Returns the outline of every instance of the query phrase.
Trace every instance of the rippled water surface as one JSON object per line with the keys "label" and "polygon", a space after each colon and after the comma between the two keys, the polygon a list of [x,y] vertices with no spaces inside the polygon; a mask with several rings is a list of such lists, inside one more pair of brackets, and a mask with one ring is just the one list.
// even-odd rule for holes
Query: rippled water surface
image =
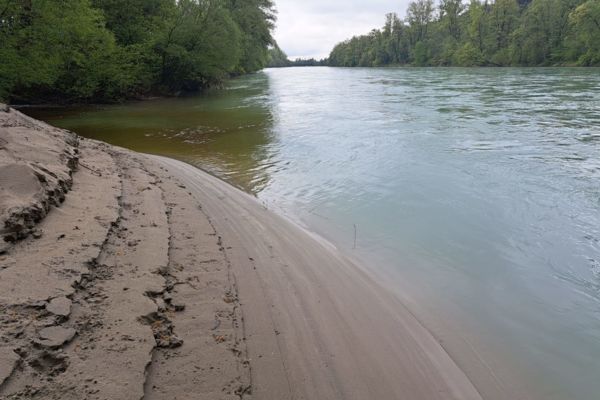
{"label": "rippled water surface", "polygon": [[[253,193],[270,208],[291,216],[359,259],[402,299],[433,332],[488,398],[523,398],[561,400],[570,399],[595,400],[600,398],[600,69],[352,69],[308,68],[271,70],[232,81],[227,89],[192,98],[159,100],[124,105],[82,109],[29,110],[31,114],[86,136],[143,151],[168,155],[203,167]],[[473,365],[472,359],[480,359],[496,377],[493,383]]]}

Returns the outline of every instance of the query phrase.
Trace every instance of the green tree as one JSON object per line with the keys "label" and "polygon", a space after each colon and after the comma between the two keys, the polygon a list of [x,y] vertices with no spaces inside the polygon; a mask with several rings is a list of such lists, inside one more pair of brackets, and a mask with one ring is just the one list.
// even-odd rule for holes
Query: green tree
{"label": "green tree", "polygon": [[36,102],[48,102],[113,101],[148,93],[177,93],[219,84],[233,74],[258,70],[266,65],[269,45],[274,42],[270,34],[276,20],[272,0],[0,0],[0,99],[7,101]]}
{"label": "green tree", "polygon": [[478,52],[482,57],[485,50],[486,37],[488,36],[488,27],[486,21],[486,7],[478,0],[471,0],[467,10],[467,25],[468,41]]}
{"label": "green tree", "polygon": [[54,0],[2,0],[0,4],[0,60],[0,96],[17,101],[26,101],[37,96],[42,96],[53,99],[62,98],[63,101],[77,101],[93,96],[103,99],[114,96],[123,88],[127,88],[131,85],[130,77],[120,73],[118,66],[118,52],[112,33],[105,29],[101,13],[91,7],[88,0],[64,0],[62,7],[57,7]]}
{"label": "green tree", "polygon": [[434,7],[433,0],[416,0],[409,4],[407,12],[407,21],[410,27],[410,30],[412,34],[412,43],[415,44],[424,40],[427,38],[428,28],[434,17]]}
{"label": "green tree", "polygon": [[102,11],[105,17],[106,22],[106,26],[114,35],[117,41],[120,45],[127,46],[136,45],[154,40],[156,33],[162,31],[165,27],[165,22],[172,17],[177,5],[175,1],[171,0],[92,0],[92,5]]}
{"label": "green tree", "polygon": [[514,59],[520,65],[550,65],[562,61],[565,56],[565,40],[570,31],[569,20],[569,13],[577,6],[578,0],[534,0],[523,14],[520,25],[514,33],[513,42]]}
{"label": "green tree", "polygon": [[575,36],[581,45],[581,55],[578,60],[581,65],[600,65],[600,0],[589,0],[578,6],[570,15],[570,22],[573,28]]}
{"label": "green tree", "polygon": [[156,45],[156,49],[160,56],[160,75],[159,82],[161,86],[171,92],[196,90],[220,82],[236,69],[239,64],[241,53],[240,43],[241,33],[227,9],[217,2],[198,2],[194,0],[179,0],[175,17],[170,21],[165,32]]}
{"label": "green tree", "polygon": [[238,70],[241,73],[257,71],[261,69],[267,64],[268,58],[268,48],[275,43],[271,33],[276,19],[276,15],[273,1],[269,0],[229,0],[233,18],[240,28],[242,35],[242,52]]}
{"label": "green tree", "polygon": [[440,0],[439,10],[440,8],[440,22],[446,32],[457,41],[461,38],[462,25],[460,23],[460,17],[465,8],[461,0]]}
{"label": "green tree", "polygon": [[496,0],[491,10],[490,16],[490,20],[492,24],[491,30],[495,39],[492,52],[490,59],[493,64],[501,66],[510,65],[512,60],[509,47],[510,43],[511,35],[516,27],[518,22],[519,10],[519,4],[514,0]]}
{"label": "green tree", "polygon": [[417,66],[427,66],[429,62],[430,57],[429,52],[427,45],[421,41],[416,44],[414,48],[413,53],[414,64]]}
{"label": "green tree", "polygon": [[453,56],[453,64],[463,66],[469,67],[478,66],[483,66],[486,62],[480,50],[471,43],[466,43],[456,51]]}
{"label": "green tree", "polygon": [[279,46],[275,43],[268,51],[268,61],[267,66],[273,68],[287,67],[292,64],[287,55],[284,51],[279,48]]}

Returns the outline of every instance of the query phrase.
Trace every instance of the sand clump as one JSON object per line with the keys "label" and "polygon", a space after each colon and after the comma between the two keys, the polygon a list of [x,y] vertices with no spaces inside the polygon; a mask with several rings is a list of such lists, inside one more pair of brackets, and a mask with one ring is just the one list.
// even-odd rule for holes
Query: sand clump
{"label": "sand clump", "polygon": [[67,297],[61,296],[50,300],[46,305],[46,310],[52,314],[62,317],[66,318],[70,315],[72,302]]}
{"label": "sand clump", "polygon": [[78,165],[78,139],[76,135],[47,125],[8,108],[4,105],[0,105],[0,122],[0,253],[8,249],[8,244],[24,238],[33,233],[33,229],[47,214],[52,206],[57,206],[63,201],[72,184],[72,176]]}

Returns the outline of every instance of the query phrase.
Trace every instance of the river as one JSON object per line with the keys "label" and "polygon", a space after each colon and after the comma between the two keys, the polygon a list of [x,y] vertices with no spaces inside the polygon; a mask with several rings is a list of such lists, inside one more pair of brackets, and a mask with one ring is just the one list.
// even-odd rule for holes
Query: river
{"label": "river", "polygon": [[[71,109],[25,109],[29,114],[86,136],[137,150],[178,158],[208,170],[251,193],[271,209],[291,217],[357,259],[387,287],[396,293],[434,334],[487,398],[558,400],[595,400],[600,398],[600,69],[375,69],[293,68],[270,70],[232,80],[224,90],[214,90],[200,96]],[[493,382],[478,370],[483,363],[492,372]]]}

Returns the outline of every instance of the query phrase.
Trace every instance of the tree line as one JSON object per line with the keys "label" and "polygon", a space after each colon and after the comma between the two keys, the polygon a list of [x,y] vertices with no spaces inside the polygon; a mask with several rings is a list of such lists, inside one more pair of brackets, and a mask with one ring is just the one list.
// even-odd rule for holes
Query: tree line
{"label": "tree line", "polygon": [[176,94],[187,91],[195,91],[213,85],[217,85],[230,76],[260,70],[267,64],[269,47],[274,41],[271,35],[276,20],[273,0],[0,0],[0,100],[11,102],[107,102],[153,94]]}
{"label": "tree line", "polygon": [[286,53],[276,44],[275,42],[269,50],[268,58],[267,67],[272,68],[296,67],[319,66],[327,66],[328,64],[327,59],[318,60],[314,58],[297,58],[294,60],[290,60]]}
{"label": "tree line", "polygon": [[368,34],[354,37],[335,46],[329,57],[329,66],[365,67],[395,65],[436,66],[547,66],[556,65],[591,66],[600,65],[600,0],[471,0],[467,3],[460,0],[440,0],[437,4],[432,0],[417,0],[410,3],[404,19],[400,19],[396,13],[387,14],[384,28],[375,29]]}

